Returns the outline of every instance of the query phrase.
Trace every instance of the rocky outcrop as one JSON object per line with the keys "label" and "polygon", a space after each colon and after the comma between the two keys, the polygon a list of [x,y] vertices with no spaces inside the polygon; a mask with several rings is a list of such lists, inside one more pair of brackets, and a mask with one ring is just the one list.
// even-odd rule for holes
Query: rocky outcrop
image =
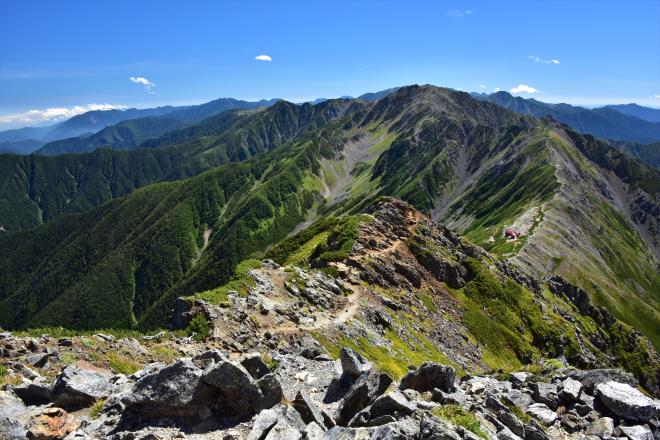
{"label": "rocky outcrop", "polygon": [[27,428],[27,438],[38,440],[50,440],[63,439],[69,434],[76,430],[80,424],[79,420],[69,414],[63,409],[55,407],[51,407],[46,409],[38,415],[32,417],[28,423]]}
{"label": "rocky outcrop", "polygon": [[55,382],[51,391],[55,405],[66,408],[76,408],[88,406],[97,400],[106,398],[112,392],[113,386],[110,380],[112,376],[112,372],[97,367],[86,361],[77,361],[64,369]]}
{"label": "rocky outcrop", "polygon": [[641,392],[627,384],[611,381],[599,384],[595,388],[596,391],[595,395],[603,405],[607,407],[614,415],[630,420],[636,420],[645,423],[654,418],[657,418],[660,410],[660,405],[644,395]]}
{"label": "rocky outcrop", "polygon": [[415,370],[408,373],[401,381],[400,389],[412,389],[421,392],[437,389],[450,393],[454,391],[455,371],[452,367],[442,365],[435,363],[424,363]]}
{"label": "rocky outcrop", "polygon": [[[475,440],[479,437],[502,440],[564,440],[570,436],[626,437],[631,440],[648,440],[658,433],[658,404],[627,384],[612,379],[626,380],[630,377],[616,370],[577,371],[570,369],[548,370],[541,375],[519,372],[505,376],[467,376],[457,381],[454,368],[431,362],[423,363],[396,382],[358,352],[345,348],[337,361],[321,356],[305,356],[298,342],[267,354],[274,359],[266,365],[261,354],[251,353],[233,357],[215,349],[177,360],[170,365],[152,364],[129,376],[120,375],[108,377],[107,371],[78,362],[67,366],[57,378],[53,400],[63,395],[62,390],[76,396],[104,395],[106,399],[96,419],[71,413],[54,405],[26,405],[11,390],[26,390],[20,385],[0,392],[0,432],[7,438],[125,439],[132,438],[197,438],[297,439],[430,439]],[[99,386],[100,379],[110,384]],[[272,371],[267,365],[277,365]]]}

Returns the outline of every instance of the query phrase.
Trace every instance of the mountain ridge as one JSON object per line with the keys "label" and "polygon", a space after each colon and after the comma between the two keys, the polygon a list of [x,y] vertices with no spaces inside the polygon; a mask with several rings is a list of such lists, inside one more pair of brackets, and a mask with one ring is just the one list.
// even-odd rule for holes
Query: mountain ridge
{"label": "mountain ridge", "polygon": [[[403,198],[425,212],[440,208],[433,216],[501,258],[513,259],[540,277],[556,273],[582,286],[602,305],[607,305],[619,318],[638,327],[648,337],[657,341],[658,299],[651,288],[659,283],[652,231],[657,221],[657,173],[595,138],[574,133],[553,122],[524,116],[490,103],[473,100],[468,94],[429,86],[411,86],[372,103],[337,100],[321,105],[339,106],[329,119],[323,117],[304,131],[291,130],[289,139],[240,162],[214,168],[191,179],[148,186],[87,213],[55,221],[29,232],[4,234],[2,291],[14,293],[2,299],[3,323],[14,310],[13,325],[25,325],[24,317],[31,316],[30,325],[57,324],[81,315],[91,321],[70,320],[68,325],[91,326],[98,318],[107,325],[160,325],[175,297],[215,287],[229,279],[232,270],[244,259],[278,242],[294,231],[327,216],[362,213],[377,197],[389,195]],[[124,292],[111,313],[92,314],[93,292]],[[271,124],[262,112],[247,117],[222,136],[233,140],[233,133],[250,133],[253,121]],[[62,243],[50,252],[26,274],[22,268],[43,242]],[[568,209],[581,203],[590,214],[580,213],[579,223],[556,223],[571,216]],[[505,240],[503,230],[512,225],[525,230],[520,240]],[[626,261],[638,261],[638,267],[619,264],[611,252],[626,252]],[[42,294],[51,304],[40,310],[31,305]],[[301,111],[303,107],[282,102],[276,109]],[[551,240],[558,232],[562,237],[556,254]],[[227,146],[222,143],[206,145],[213,151]],[[597,269],[576,272],[574,264]],[[68,270],[57,265],[69,260]],[[478,197],[479,193],[486,194],[486,203]],[[572,237],[582,245],[576,250]]]}

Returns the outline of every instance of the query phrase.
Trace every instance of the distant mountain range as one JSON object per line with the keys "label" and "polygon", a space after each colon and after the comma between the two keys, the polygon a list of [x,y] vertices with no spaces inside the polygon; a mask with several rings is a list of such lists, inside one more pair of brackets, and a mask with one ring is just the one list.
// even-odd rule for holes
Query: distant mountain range
{"label": "distant mountain range", "polygon": [[609,106],[591,109],[565,104],[549,104],[533,99],[526,99],[514,96],[503,91],[490,94],[473,93],[472,96],[478,99],[488,101],[523,114],[539,117],[548,117],[565,124],[582,133],[588,133],[602,139],[648,143],[660,140],[660,109],[642,107],[635,104]]}
{"label": "distant mountain range", "polygon": [[49,155],[90,151],[100,147],[106,147],[120,149],[131,149],[144,140],[187,125],[193,125],[208,117],[230,109],[241,109],[272,105],[276,100],[263,100],[256,102],[249,102],[228,98],[222,98],[204,104],[178,107],[168,106],[144,109],[133,108],[124,110],[91,111],[73,117],[65,121],[47,127],[29,127],[0,131],[0,153],[29,154],[34,152]]}
{"label": "distant mountain range", "polygon": [[49,142],[61,139],[72,138],[93,133],[124,120],[144,117],[164,115],[173,111],[177,107],[166,106],[146,109],[106,110],[96,110],[77,115],[65,121],[53,125],[41,127],[28,127],[3,131],[0,131],[0,152],[12,152],[20,154],[29,154]]}
{"label": "distant mountain range", "polygon": [[[74,117],[66,121],[47,127],[28,127],[0,132],[0,153],[55,155],[59,154],[89,152],[101,147],[121,150],[138,148],[144,143],[148,148],[163,142],[156,140],[171,132],[197,124],[207,118],[228,110],[246,110],[273,105],[278,99],[250,102],[227,98],[222,98],[204,104],[180,107],[167,106],[148,109],[136,109],[101,111],[91,111]],[[565,124],[582,133],[588,133],[600,138],[614,140],[617,144],[628,143],[625,151],[657,167],[655,146],[647,147],[643,144],[660,141],[660,109],[644,107],[636,104],[614,105],[591,109],[564,104],[550,104],[535,100],[515,97],[505,91],[490,94],[472,93],[473,97],[491,102],[523,114],[550,118]],[[363,94],[356,99],[370,102],[375,101],[395,92],[400,88],[396,87],[377,92]],[[315,99],[312,104],[324,102],[326,98]],[[340,99],[354,99],[348,95]]]}

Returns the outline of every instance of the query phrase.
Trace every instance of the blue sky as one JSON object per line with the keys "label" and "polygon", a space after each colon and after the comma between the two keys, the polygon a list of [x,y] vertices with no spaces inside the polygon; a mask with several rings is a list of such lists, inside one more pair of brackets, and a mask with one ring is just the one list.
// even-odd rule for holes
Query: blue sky
{"label": "blue sky", "polygon": [[[590,105],[630,102],[660,107],[660,1],[491,1],[271,1],[49,1],[9,0],[0,2],[0,129],[42,123],[102,105],[148,107],[159,105],[198,103],[221,97],[256,99],[278,97],[295,101],[359,94],[405,84],[427,83],[472,91],[515,90],[522,96],[548,101]],[[271,61],[254,59],[265,54]]]}

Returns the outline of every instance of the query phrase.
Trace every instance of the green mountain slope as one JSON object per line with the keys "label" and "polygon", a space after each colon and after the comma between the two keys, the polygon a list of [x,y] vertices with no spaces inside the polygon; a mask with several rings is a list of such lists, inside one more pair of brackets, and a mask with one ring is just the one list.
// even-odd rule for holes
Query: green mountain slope
{"label": "green mountain slope", "polygon": [[638,159],[660,170],[660,142],[656,142],[647,144],[642,144],[630,142],[620,142],[615,144],[616,147],[625,153]]}
{"label": "green mountain slope", "polygon": [[144,185],[165,180],[173,180],[193,176],[227,162],[240,161],[273,148],[299,135],[316,128],[339,116],[350,105],[345,101],[330,101],[318,106],[298,106],[283,102],[263,111],[225,113],[206,120],[200,125],[182,131],[183,135],[192,131],[198,136],[202,131],[206,136],[179,137],[178,131],[165,138],[171,143],[190,138],[190,142],[169,146],[161,145],[157,148],[122,151],[102,149],[86,154],[54,156],[18,156],[0,155],[0,224],[10,231],[25,229],[51,220],[64,213],[84,212],[113,198],[127,194]]}
{"label": "green mountain slope", "polygon": [[[64,216],[36,229],[0,237],[0,324],[11,327],[62,324],[75,327],[132,326],[153,327],[163,325],[176,297],[214,288],[227,282],[239,262],[252,255],[261,255],[269,246],[320,218],[361,213],[380,196],[397,196],[408,201],[501,258],[509,259],[539,277],[557,273],[585,288],[596,302],[608,306],[617,317],[633,325],[658,345],[660,277],[658,273],[658,172],[589,136],[581,136],[553,122],[527,117],[459,92],[428,86],[406,87],[375,102],[336,100],[314,106],[295,106],[283,102],[264,112],[238,117],[233,123],[217,121],[223,133],[181,131],[176,138],[182,142],[170,148],[194,151],[175,172],[188,173],[227,159],[242,162],[224,165],[190,179],[148,186],[82,215]],[[522,234],[517,240],[506,240],[502,232],[509,226]],[[342,256],[342,246],[326,258]]]}

